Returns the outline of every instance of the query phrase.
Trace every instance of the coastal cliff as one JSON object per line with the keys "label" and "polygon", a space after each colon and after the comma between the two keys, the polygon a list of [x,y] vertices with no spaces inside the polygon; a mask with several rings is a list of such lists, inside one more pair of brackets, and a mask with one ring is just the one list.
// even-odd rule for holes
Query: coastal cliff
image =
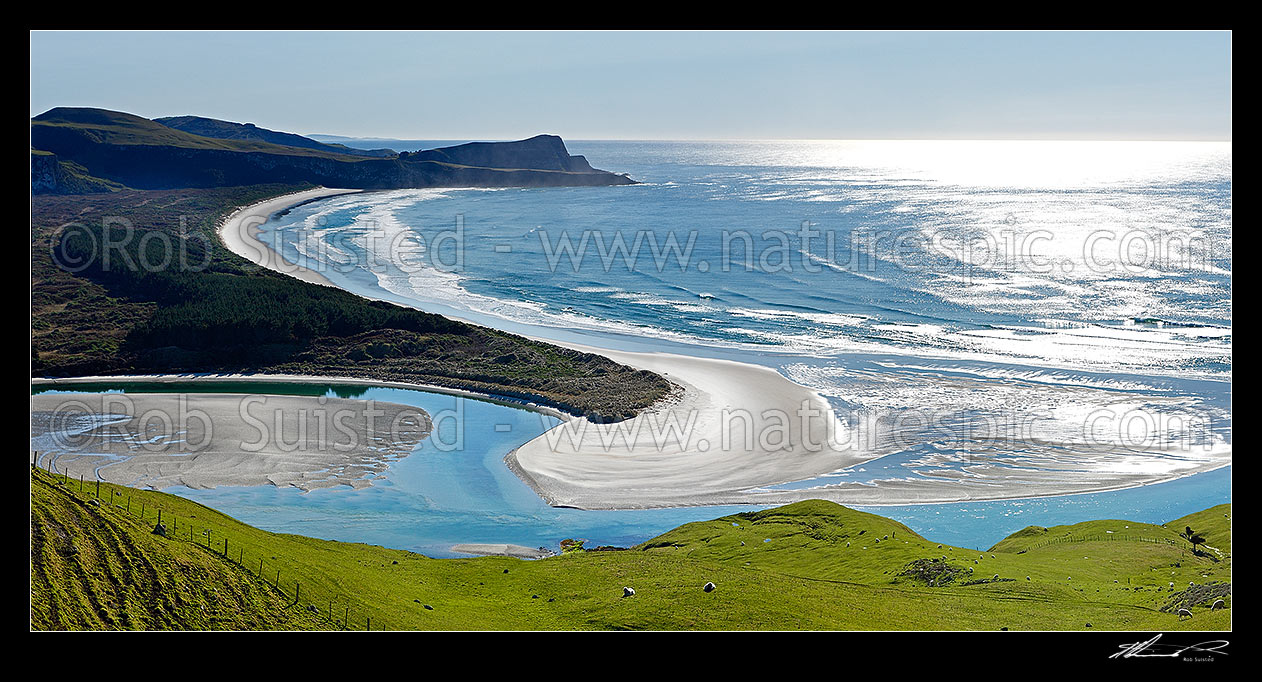
{"label": "coastal cliff", "polygon": [[[139,189],[197,188],[275,183],[302,183],[360,189],[392,189],[438,187],[547,187],[628,185],[636,183],[624,175],[593,169],[583,156],[571,156],[560,137],[544,135],[516,142],[475,143],[383,157],[358,155],[316,142],[317,147],[284,145],[266,141],[266,135],[240,135],[234,124],[210,127],[203,118],[195,121],[204,131],[218,130],[232,138],[198,135],[134,115],[98,109],[57,108],[31,119],[32,168],[34,193],[74,193],[97,192],[116,187]],[[64,176],[69,163],[76,182],[57,182],[58,172]],[[286,134],[256,129],[277,139]]]}

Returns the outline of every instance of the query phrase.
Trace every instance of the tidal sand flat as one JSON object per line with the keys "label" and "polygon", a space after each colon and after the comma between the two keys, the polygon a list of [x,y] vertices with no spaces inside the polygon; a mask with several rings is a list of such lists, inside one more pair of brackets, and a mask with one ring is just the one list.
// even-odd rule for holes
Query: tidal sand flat
{"label": "tidal sand flat", "polygon": [[723,360],[699,358],[662,353],[638,353],[571,346],[578,349],[605,354],[623,364],[660,373],[682,388],[676,396],[632,419],[614,424],[598,424],[585,419],[571,419],[529,442],[508,456],[509,465],[552,504],[590,509],[638,508],[698,504],[742,503],[743,492],[760,485],[812,477],[865,461],[855,449],[835,447],[846,431],[827,402],[816,393],[767,368]]}
{"label": "tidal sand flat", "polygon": [[451,551],[458,553],[480,556],[502,556],[529,559],[539,559],[556,555],[552,551],[542,548],[533,549],[519,545],[507,544],[488,544],[466,543],[451,546]]}
{"label": "tidal sand flat", "polygon": [[31,397],[31,441],[41,467],[52,466],[114,483],[160,489],[179,485],[194,489],[267,485],[308,490],[344,485],[354,488],[366,487],[385,472],[389,463],[407,455],[431,432],[430,416],[408,405],[336,398],[223,393],[151,394],[88,393],[84,394],[40,394]]}

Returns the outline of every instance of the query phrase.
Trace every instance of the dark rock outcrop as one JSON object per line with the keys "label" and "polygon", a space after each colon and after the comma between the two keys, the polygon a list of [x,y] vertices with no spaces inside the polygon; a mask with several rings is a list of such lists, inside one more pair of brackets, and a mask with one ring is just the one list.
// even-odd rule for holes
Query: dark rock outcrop
{"label": "dark rock outcrop", "polygon": [[606,172],[593,169],[584,157],[570,155],[562,139],[554,135],[539,135],[528,139],[510,142],[474,142],[455,146],[415,152],[410,158],[417,160],[442,162],[459,165],[501,169],[528,169],[558,171],[574,173],[601,173]]}

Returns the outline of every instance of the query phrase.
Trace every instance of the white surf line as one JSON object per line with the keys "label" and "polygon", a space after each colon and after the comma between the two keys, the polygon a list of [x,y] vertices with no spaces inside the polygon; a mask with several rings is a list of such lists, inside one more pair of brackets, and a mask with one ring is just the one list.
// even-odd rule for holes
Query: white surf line
{"label": "white surf line", "polygon": [[[672,400],[660,402],[635,418],[611,426],[551,411],[564,419],[563,424],[520,447],[506,458],[507,465],[552,505],[588,508],[638,508],[689,505],[714,494],[733,495],[752,488],[816,477],[867,460],[850,448],[842,451],[824,446],[840,427],[830,405],[817,392],[797,384],[770,369],[750,364],[669,354],[616,351],[545,339],[534,339],[580,351],[603,355],[628,366],[661,373],[682,389]],[[274,198],[241,209],[226,219],[218,232],[230,250],[256,263],[310,282],[333,285],[320,274],[288,262],[258,238],[259,227],[269,216],[301,203],[355,191],[322,188]],[[802,412],[818,415],[805,421],[799,416]]]}
{"label": "white surf line", "polygon": [[335,286],[319,273],[290,262],[259,239],[260,226],[276,213],[316,199],[361,192],[357,189],[338,189],[321,187],[272,198],[240,208],[221,222],[216,231],[224,246],[234,253],[260,266],[286,274],[307,282],[328,286]]}
{"label": "white surf line", "polygon": [[[626,365],[661,373],[683,390],[629,420],[611,426],[555,412],[564,422],[509,454],[505,463],[549,504],[590,509],[625,509],[730,504],[779,504],[818,497],[848,504],[875,506],[1017,499],[1110,491],[1168,481],[1230,464],[1230,454],[1196,462],[1186,468],[1157,475],[1083,470],[1066,477],[1053,472],[1021,478],[1008,471],[977,486],[962,486],[957,479],[897,479],[873,484],[843,481],[826,488],[770,490],[766,487],[812,479],[877,458],[844,444],[831,442],[840,430],[835,412],[821,395],[765,367],[743,363],[663,353],[620,351],[528,336],[549,344],[602,355]],[[272,250],[256,238],[258,225],[270,215],[313,199],[351,191],[318,189],[269,200],[241,209],[224,224],[232,227],[239,216],[262,216],[253,230],[234,230],[251,244],[243,257]],[[292,264],[273,267],[284,258],[263,254],[250,260],[294,276],[331,286],[323,276]],[[823,413],[815,419],[799,419],[802,413]],[[479,323],[447,315],[472,325]]]}

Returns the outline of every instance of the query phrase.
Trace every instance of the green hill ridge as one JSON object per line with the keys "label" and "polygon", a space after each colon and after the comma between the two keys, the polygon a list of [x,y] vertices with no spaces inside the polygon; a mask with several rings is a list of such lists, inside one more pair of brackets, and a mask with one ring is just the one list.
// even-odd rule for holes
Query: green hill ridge
{"label": "green hill ridge", "polygon": [[[94,505],[95,486],[37,471],[32,474],[32,628],[37,629],[366,628],[381,629],[665,629],[1018,630],[1224,630],[1230,628],[1230,556],[1195,556],[1171,528],[1121,521],[1094,521],[1048,530],[1085,539],[1025,548],[1034,536],[1017,532],[986,553],[939,544],[892,520],[818,500],[685,525],[634,547],[617,551],[572,551],[537,562],[506,558],[430,559],[413,552],[266,532],[174,495],[101,484],[101,496],[113,504]],[[1151,540],[1091,540],[1098,530],[1118,523]],[[1206,526],[1231,510],[1224,504],[1186,518]],[[1210,610],[1210,600],[1189,604],[1207,590],[1226,595],[1227,609]],[[151,534],[159,508],[171,530],[167,539]],[[102,616],[96,607],[120,593],[126,616],[106,605]],[[1187,602],[1191,619],[1161,609]],[[156,597],[174,591],[183,596],[172,606]],[[1230,528],[1209,532],[1221,546]],[[138,547],[146,560],[131,560]]]}
{"label": "green hill ridge", "polygon": [[237,186],[273,183],[306,183],[340,188],[383,189],[438,187],[545,187],[627,185],[635,182],[626,176],[592,168],[583,157],[570,155],[560,137],[543,135],[515,142],[474,143],[413,154],[360,151],[321,143],[300,136],[198,117],[167,119],[184,130],[128,113],[92,108],[58,107],[31,118],[32,192],[39,194],[73,194],[106,191],[120,187],[143,190]]}

